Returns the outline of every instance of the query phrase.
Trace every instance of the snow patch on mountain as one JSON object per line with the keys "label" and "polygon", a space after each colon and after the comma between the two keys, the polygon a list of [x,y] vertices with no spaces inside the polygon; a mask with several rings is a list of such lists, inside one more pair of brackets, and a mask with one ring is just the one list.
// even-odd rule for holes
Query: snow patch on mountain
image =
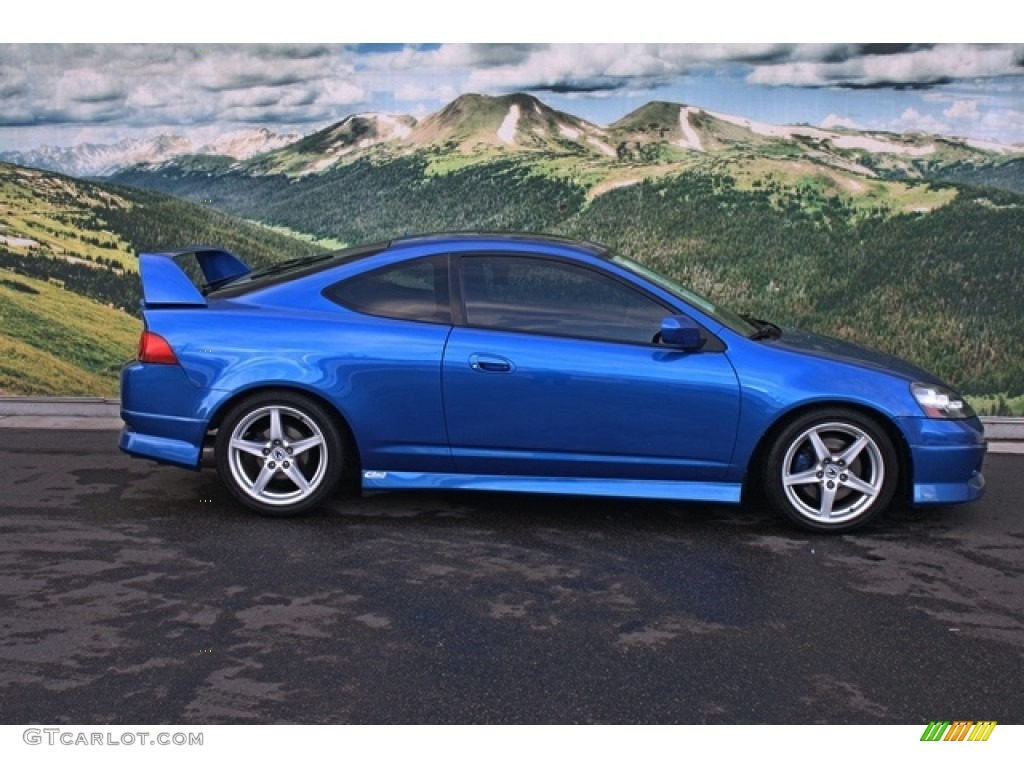
{"label": "snow patch on mountain", "polygon": [[828,140],[836,147],[844,149],[858,149],[873,153],[884,154],[894,154],[919,157],[934,154],[937,150],[934,144],[918,146],[900,143],[868,134],[851,135],[805,126],[788,126],[763,123],[723,113],[707,111],[713,117],[745,128],[762,136],[790,139],[807,138],[822,141]]}
{"label": "snow patch on mountain", "polygon": [[699,135],[689,122],[690,115],[701,111],[691,106],[685,106],[680,108],[679,117],[679,121],[680,127],[683,133],[683,137],[677,142],[679,146],[697,151],[704,151],[704,149]]}
{"label": "snow patch on mountain", "polygon": [[966,143],[969,147],[983,151],[993,152],[1000,154],[1019,154],[1023,149],[1019,146],[1008,146],[1004,144],[1000,144],[995,142],[972,139],[967,139]]}
{"label": "snow patch on mountain", "polygon": [[200,147],[197,152],[203,154],[226,155],[238,160],[245,160],[253,156],[278,149],[298,140],[302,136],[295,134],[277,134],[265,128],[258,129],[242,129],[226,133],[219,136],[213,141]]}
{"label": "snow patch on mountain", "polygon": [[108,176],[132,165],[159,165],[188,154],[210,154],[230,156],[238,161],[283,147],[300,137],[296,135],[283,135],[262,128],[238,130],[222,134],[212,141],[199,146],[185,136],[163,135],[142,139],[127,139],[111,144],[84,143],[71,147],[56,147],[44,145],[28,151],[16,151],[0,153],[0,160],[17,164],[74,176]]}
{"label": "snow patch on mountain", "polygon": [[[300,171],[298,175],[305,175],[314,173],[318,173],[325,170],[337,162],[337,158],[336,154],[328,154],[309,164],[305,168]],[[346,154],[345,151],[339,154]]]}
{"label": "snow patch on mountain", "polygon": [[878,153],[897,154],[913,156],[926,156],[934,154],[937,150],[934,144],[919,146],[910,146],[896,143],[869,135],[854,136],[838,134],[831,138],[833,144],[838,147],[849,149],[862,149],[872,153]]}
{"label": "snow patch on mountain", "polygon": [[378,113],[374,115],[380,125],[387,129],[387,139],[406,139],[412,134],[412,128],[409,124],[401,122],[398,118],[392,115]]}
{"label": "snow patch on mountain", "polygon": [[754,133],[767,137],[793,139],[801,136],[819,139],[831,138],[840,134],[806,126],[786,126],[760,122],[729,114],[705,110],[705,112],[715,118],[747,129]]}
{"label": "snow patch on mountain", "polygon": [[595,186],[590,193],[590,197],[598,197],[613,190],[632,186],[641,183],[642,179],[638,177],[632,178],[618,179],[605,181]]}
{"label": "snow patch on mountain", "polygon": [[586,141],[603,154],[610,157],[615,157],[616,153],[614,149],[604,141],[592,136],[588,136]]}
{"label": "snow patch on mountain", "polygon": [[520,107],[516,104],[510,105],[509,110],[498,129],[497,133],[498,139],[507,144],[513,144],[520,115]]}
{"label": "snow patch on mountain", "polygon": [[189,139],[177,136],[163,135],[147,139],[126,139],[113,144],[104,145],[87,143],[71,147],[55,147],[43,145],[27,152],[0,152],[0,160],[75,176],[104,176],[109,175],[126,166],[138,163],[159,163],[193,151],[193,144]]}
{"label": "snow patch on mountain", "polygon": [[16,237],[0,236],[0,244],[8,245],[12,247],[27,248],[39,248],[39,242],[30,238]]}
{"label": "snow patch on mountain", "polygon": [[387,142],[406,139],[411,135],[415,121],[411,118],[404,118],[390,114],[371,112],[352,114],[337,125],[338,129],[346,129],[354,123],[359,122],[372,126],[372,133],[358,142],[358,146],[365,148]]}
{"label": "snow patch on mountain", "polygon": [[559,134],[563,137],[573,141],[577,140],[581,135],[581,131],[565,124],[559,122],[558,126]]}

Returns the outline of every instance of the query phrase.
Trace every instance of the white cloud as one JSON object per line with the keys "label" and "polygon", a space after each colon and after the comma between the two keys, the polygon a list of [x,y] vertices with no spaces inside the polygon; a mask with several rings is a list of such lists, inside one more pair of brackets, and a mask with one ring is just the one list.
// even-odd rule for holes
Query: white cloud
{"label": "white cloud", "polygon": [[956,121],[962,120],[971,121],[977,120],[979,116],[978,104],[976,100],[956,100],[943,113],[948,119]]}
{"label": "white cloud", "polygon": [[[1004,109],[985,112],[977,123],[976,134],[980,136],[1002,141],[1009,141],[1024,145],[1024,140],[1019,137],[1024,137],[1024,110]],[[1018,137],[1008,139],[1005,137]]]}
{"label": "white cloud", "polygon": [[366,99],[366,93],[357,83],[352,54],[340,46],[292,46],[106,45],[36,46],[0,45],[0,59],[5,63],[0,71],[0,124],[15,124],[28,114],[32,125],[51,123],[91,123],[116,120],[132,125],[175,124],[193,126],[215,121],[233,120],[260,121],[263,109],[268,117],[281,118],[283,109],[293,109],[293,120],[322,119],[336,111],[343,117],[347,108]]}
{"label": "white cloud", "polygon": [[121,79],[104,72],[85,68],[79,68],[62,71],[55,85],[55,94],[58,104],[77,103],[93,103],[119,101],[125,97],[125,89]]}
{"label": "white cloud", "polygon": [[846,57],[820,59],[805,55],[810,52],[806,48],[794,50],[794,60],[755,66],[748,78],[750,83],[780,86],[819,87],[829,85],[877,87],[893,84],[916,86],[928,86],[952,80],[1024,75],[1018,52],[1012,46],[983,46],[960,44],[948,44],[896,53],[854,53]]}
{"label": "white cloud", "polygon": [[908,107],[901,114],[896,122],[898,130],[906,132],[949,133],[949,125],[939,120],[933,116],[921,113],[913,107]]}
{"label": "white cloud", "polygon": [[[679,83],[722,81],[736,104],[740,90],[774,99],[770,86],[826,88],[849,87],[866,107],[850,110],[864,126],[894,130],[953,130],[964,135],[975,129],[1003,137],[1024,135],[1018,120],[1024,94],[1024,48],[1007,45],[863,46],[840,44],[580,44],[457,44],[387,48],[310,45],[0,45],[0,125],[41,134],[43,126],[65,126],[68,134],[82,127],[108,125],[113,133],[128,133],[148,127],[196,133],[216,125],[227,131],[241,124],[321,127],[356,111],[408,111],[424,115],[465,92],[503,93],[526,89],[576,100],[584,117],[591,100],[663,98],[688,98]],[[832,111],[823,125],[853,125],[842,117],[844,105],[834,100],[817,112]],[[909,87],[899,98],[899,109],[912,105],[895,123],[882,124],[886,115],[897,114],[894,85]],[[882,111],[872,113],[871,93],[890,96]],[[1006,130],[992,129],[999,118],[1008,120]],[[779,112],[766,111],[769,121]]]}
{"label": "white cloud", "polygon": [[829,114],[821,123],[821,127],[827,129],[844,128],[858,130],[864,130],[855,121],[847,117],[840,116],[835,114]]}
{"label": "white cloud", "polygon": [[424,83],[417,81],[403,81],[394,86],[393,97],[398,100],[405,102],[419,102],[424,100],[436,102],[448,102],[454,100],[459,94],[458,89],[453,85],[446,83]]}
{"label": "white cloud", "polygon": [[676,45],[642,45],[620,44],[578,45],[553,45],[531,51],[519,61],[499,66],[474,69],[469,79],[469,90],[513,90],[526,87],[587,91],[592,90],[609,90],[637,84],[653,85],[689,71],[703,62],[721,55],[721,48],[715,47]]}
{"label": "white cloud", "polygon": [[357,83],[346,80],[325,79],[311,86],[317,90],[319,94],[315,103],[320,106],[332,109],[336,108],[343,109],[361,103],[367,96],[366,91]]}

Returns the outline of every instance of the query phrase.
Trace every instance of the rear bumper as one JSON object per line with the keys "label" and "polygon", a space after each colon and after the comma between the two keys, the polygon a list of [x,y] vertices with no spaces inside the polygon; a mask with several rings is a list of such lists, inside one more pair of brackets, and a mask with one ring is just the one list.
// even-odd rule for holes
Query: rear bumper
{"label": "rear bumper", "polygon": [[[198,470],[200,465],[201,448],[189,441],[135,431],[126,424],[120,435],[119,448],[133,457],[146,458],[159,462]],[[128,416],[122,416],[127,422]]]}
{"label": "rear bumper", "polygon": [[203,412],[199,405],[203,392],[192,384],[179,366],[150,364],[131,362],[121,370],[121,416],[125,424],[119,440],[119,448],[130,455],[193,469],[199,469],[207,421],[194,415]]}
{"label": "rear bumper", "polygon": [[941,505],[971,502],[983,496],[985,481],[982,470],[987,448],[983,427],[978,419],[952,420],[914,418],[903,420],[904,433],[908,439],[912,463],[913,479],[910,501],[915,505]]}

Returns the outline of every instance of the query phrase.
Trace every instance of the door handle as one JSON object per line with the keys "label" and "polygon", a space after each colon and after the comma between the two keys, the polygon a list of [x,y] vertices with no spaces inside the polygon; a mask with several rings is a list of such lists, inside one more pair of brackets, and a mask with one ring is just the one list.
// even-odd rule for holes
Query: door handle
{"label": "door handle", "polygon": [[475,371],[486,373],[510,373],[514,370],[514,366],[511,361],[498,355],[476,353],[469,356],[469,366]]}

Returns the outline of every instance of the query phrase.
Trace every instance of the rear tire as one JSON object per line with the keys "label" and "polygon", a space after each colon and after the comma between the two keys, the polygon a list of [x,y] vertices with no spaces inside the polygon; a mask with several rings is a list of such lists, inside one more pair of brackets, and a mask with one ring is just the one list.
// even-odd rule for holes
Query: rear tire
{"label": "rear tire", "polygon": [[768,453],[763,481],[765,494],[774,509],[805,529],[828,532],[848,532],[864,526],[888,507],[898,486],[898,456],[889,436],[876,420],[853,410],[836,408],[806,414],[787,425],[778,436]]}
{"label": "rear tire", "polygon": [[218,430],[215,447],[216,467],[221,480],[242,504],[263,515],[282,517],[298,515],[316,508],[330,498],[342,477],[346,458],[342,435],[331,413],[315,400],[301,394],[285,391],[270,391],[256,394],[240,402],[229,411]]}

